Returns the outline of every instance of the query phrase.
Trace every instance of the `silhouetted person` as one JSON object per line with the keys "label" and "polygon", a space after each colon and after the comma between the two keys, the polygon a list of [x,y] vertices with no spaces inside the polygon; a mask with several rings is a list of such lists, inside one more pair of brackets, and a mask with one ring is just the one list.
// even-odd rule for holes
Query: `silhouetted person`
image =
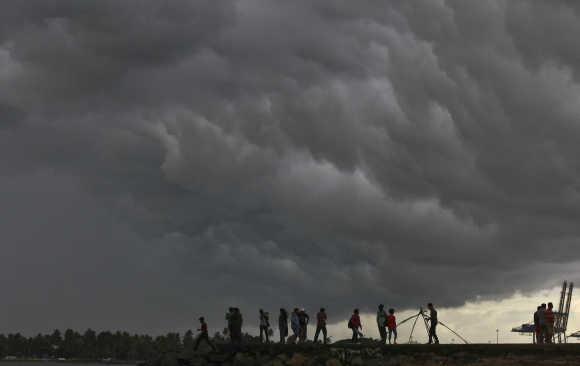
{"label": "silhouetted person", "polygon": [[548,343],[553,343],[554,327],[555,317],[553,311],[553,304],[550,302],[547,307],[544,314],[545,322],[545,327],[546,331],[545,334],[545,342]]}
{"label": "silhouetted person", "polygon": [[538,322],[540,331],[538,339],[538,343],[543,344],[541,343],[545,343],[546,327],[545,317],[546,305],[544,302],[543,305],[542,303],[538,312]]}
{"label": "silhouetted person", "polygon": [[309,316],[305,311],[305,309],[301,309],[299,313],[298,312],[299,326],[299,338],[300,342],[305,342],[307,338],[307,327],[309,320]]}
{"label": "silhouetted person", "polygon": [[287,311],[283,308],[280,309],[279,320],[278,318],[279,323],[280,343],[284,345],[287,335],[288,337],[288,315]]}
{"label": "silhouetted person", "polygon": [[391,344],[391,340],[393,335],[393,343],[397,345],[397,327],[396,318],[394,314],[395,310],[391,308],[390,310],[389,308],[389,314],[387,317],[388,338],[389,344]]}
{"label": "silhouetted person", "polygon": [[266,343],[270,342],[269,341],[269,333],[268,335],[270,323],[269,322],[269,314],[261,309],[259,311],[260,317],[259,315],[260,326],[259,324],[260,332],[260,340],[263,344],[264,340],[263,339],[263,334],[265,334]]}
{"label": "silhouetted person", "polygon": [[362,325],[360,320],[359,311],[358,309],[354,309],[353,314],[352,314],[348,323],[348,327],[352,330],[353,335],[352,336],[352,342],[357,343],[360,335],[359,329],[362,330]]}
{"label": "silhouetted person", "polygon": [[314,340],[315,344],[317,342],[320,332],[322,332],[323,336],[323,344],[327,344],[327,327],[326,329],[327,316],[324,308],[321,308],[319,312],[317,314],[317,325]]}
{"label": "silhouetted person", "polygon": [[242,340],[242,328],[243,320],[242,315],[239,308],[233,308],[232,314],[230,316],[230,320],[232,329],[231,337],[232,343],[241,344]]}
{"label": "silhouetted person", "polygon": [[434,340],[434,344],[439,344],[439,340],[436,333],[436,328],[438,323],[437,312],[434,307],[432,303],[428,303],[428,308],[430,312],[429,319],[430,317],[429,338],[428,344],[432,344]]}
{"label": "silhouetted person", "polygon": [[210,341],[208,333],[208,329],[207,324],[204,319],[204,317],[200,317],[199,319],[200,323],[200,328],[197,330],[200,332],[197,338],[194,348],[194,350],[197,350],[201,341],[203,340],[215,351],[216,349],[212,342]]}
{"label": "silhouetted person", "polygon": [[294,342],[296,342],[297,341],[300,334],[300,327],[299,310],[298,308],[294,308],[294,309],[291,316],[291,326],[293,333]]}
{"label": "silhouetted person", "polygon": [[541,306],[538,306],[536,311],[533,316],[534,318],[534,325],[535,339],[536,343],[542,343],[540,342],[541,330],[541,326],[539,322],[539,313],[541,309]]}
{"label": "silhouetted person", "polygon": [[384,309],[384,305],[380,304],[378,307],[376,318],[378,328],[382,343],[386,343],[386,337],[387,315]]}
{"label": "silhouetted person", "polygon": [[233,327],[232,316],[234,312],[234,308],[232,307],[231,306],[228,310],[227,314],[226,312],[225,318],[227,323],[227,328],[232,344],[234,341],[234,331]]}

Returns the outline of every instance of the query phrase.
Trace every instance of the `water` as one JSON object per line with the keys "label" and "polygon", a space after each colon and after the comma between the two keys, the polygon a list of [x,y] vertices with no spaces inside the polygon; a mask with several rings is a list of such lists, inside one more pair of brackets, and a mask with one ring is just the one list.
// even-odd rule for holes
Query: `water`
{"label": "water", "polygon": [[113,366],[119,366],[136,365],[133,363],[120,364],[118,363],[102,363],[92,362],[70,361],[64,361],[60,362],[56,361],[41,361],[43,360],[35,361],[26,361],[13,360],[9,361],[0,361],[1,366],[104,366],[108,365]]}

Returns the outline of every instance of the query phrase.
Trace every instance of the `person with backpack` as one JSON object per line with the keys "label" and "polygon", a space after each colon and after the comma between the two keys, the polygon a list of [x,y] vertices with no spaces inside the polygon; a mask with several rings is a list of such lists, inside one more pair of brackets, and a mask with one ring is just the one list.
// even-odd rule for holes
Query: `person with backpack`
{"label": "person with backpack", "polygon": [[298,312],[299,326],[299,340],[301,343],[306,341],[307,339],[307,325],[309,321],[309,316],[305,311],[305,309],[301,309],[299,313]]}
{"label": "person with backpack", "polygon": [[260,331],[260,342],[264,344],[263,337],[264,332],[265,334],[266,343],[269,343],[269,326],[270,328],[269,319],[269,314],[261,309],[259,311],[259,317],[260,323],[259,327]]}
{"label": "person with backpack", "polygon": [[280,342],[281,344],[285,344],[286,338],[288,335],[288,315],[287,311],[283,308],[280,309],[279,320],[279,324]]}
{"label": "person with backpack", "polygon": [[359,335],[362,336],[362,333],[359,332],[359,329],[362,330],[362,326],[359,314],[359,310],[358,309],[354,309],[353,313],[350,318],[348,323],[348,327],[352,330],[353,333],[352,338],[352,342],[354,343],[358,343],[359,337]]}
{"label": "person with backpack", "polygon": [[314,339],[314,343],[318,342],[318,338],[321,331],[323,335],[323,344],[327,344],[327,330],[326,328],[327,316],[324,308],[321,308],[319,312],[317,314],[317,326]]}
{"label": "person with backpack", "polygon": [[395,310],[391,308],[390,310],[389,308],[389,314],[387,317],[388,338],[389,344],[391,344],[391,340],[393,334],[394,336],[393,344],[397,344],[397,329],[396,318],[394,314]]}
{"label": "person with backpack", "polygon": [[216,351],[216,349],[212,342],[210,341],[208,333],[208,327],[206,322],[205,321],[204,317],[200,317],[199,320],[200,324],[200,328],[198,328],[199,333],[200,332],[198,336],[194,347],[195,352],[198,348],[202,340],[206,342],[213,350],[214,351]]}
{"label": "person with backpack", "polygon": [[386,343],[387,332],[386,331],[387,319],[387,315],[384,309],[384,304],[379,304],[378,309],[376,317],[377,324],[382,343]]}

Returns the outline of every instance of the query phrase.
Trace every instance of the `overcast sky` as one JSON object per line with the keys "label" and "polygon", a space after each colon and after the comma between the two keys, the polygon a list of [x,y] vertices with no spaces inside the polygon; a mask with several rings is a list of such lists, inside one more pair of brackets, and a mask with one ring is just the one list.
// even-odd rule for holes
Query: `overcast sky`
{"label": "overcast sky", "polygon": [[378,302],[406,310],[430,301],[450,310],[475,301],[496,301],[555,287],[564,279],[580,280],[580,81],[580,3],[568,1],[313,1],[309,0],[165,1],[32,1],[3,0],[0,4],[0,237],[2,252],[0,268],[0,329],[33,332],[59,327],[117,328],[153,332],[181,329],[202,314],[219,324],[228,305],[238,305],[250,320],[260,306],[273,312],[281,306],[327,307],[332,320],[342,323],[354,306],[373,312]]}

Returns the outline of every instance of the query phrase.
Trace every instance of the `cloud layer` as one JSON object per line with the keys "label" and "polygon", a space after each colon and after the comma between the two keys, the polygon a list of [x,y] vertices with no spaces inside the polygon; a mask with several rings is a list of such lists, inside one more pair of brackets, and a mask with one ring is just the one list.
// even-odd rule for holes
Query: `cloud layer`
{"label": "cloud layer", "polygon": [[570,2],[487,1],[395,1],[383,4],[369,1],[206,1],[3,2],[0,6],[0,162],[4,179],[0,180],[0,236],[9,259],[0,271],[4,289],[19,296],[3,302],[3,311],[15,314],[8,327],[37,330],[61,324],[124,327],[152,330],[171,329],[201,313],[220,321],[225,307],[237,303],[250,315],[259,307],[326,306],[334,319],[345,316],[353,306],[371,310],[379,301],[405,308],[432,301],[445,306],[459,306],[468,300],[492,298],[553,286],[564,276],[578,279],[580,196],[580,122],[580,52],[575,38],[580,22],[580,6]]}

